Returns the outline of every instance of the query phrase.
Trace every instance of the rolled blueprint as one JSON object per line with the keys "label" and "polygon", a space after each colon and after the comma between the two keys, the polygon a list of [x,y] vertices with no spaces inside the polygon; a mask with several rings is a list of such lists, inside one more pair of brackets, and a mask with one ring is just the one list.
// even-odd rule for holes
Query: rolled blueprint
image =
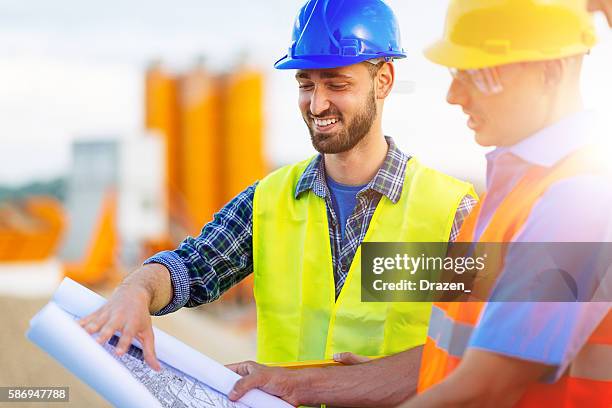
{"label": "rolled blueprint", "polygon": [[106,302],[104,298],[66,277],[55,293],[51,302],[42,309],[31,321],[27,337],[115,406],[122,407],[160,407],[183,406],[193,408],[288,408],[292,405],[260,390],[252,390],[238,402],[230,401],[227,396],[240,376],[227,368],[162,331],[154,328],[156,354],[162,366],[161,372],[153,371],[143,360],[141,346],[136,339],[127,353],[120,357],[115,355],[114,348],[118,340],[118,333],[101,347],[75,320],[92,313]]}

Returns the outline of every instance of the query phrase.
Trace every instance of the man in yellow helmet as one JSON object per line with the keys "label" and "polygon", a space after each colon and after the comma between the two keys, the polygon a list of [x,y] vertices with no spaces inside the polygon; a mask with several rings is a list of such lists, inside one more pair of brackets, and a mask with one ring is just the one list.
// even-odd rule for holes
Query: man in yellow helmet
{"label": "man in yellow helmet", "polygon": [[[468,123],[480,145],[497,147],[487,155],[487,193],[463,225],[458,241],[492,243],[529,243],[530,248],[557,242],[609,242],[612,223],[612,183],[603,158],[597,154],[597,138],[601,136],[592,113],[584,111],[579,84],[583,57],[595,43],[595,34],[586,7],[586,0],[513,0],[500,2],[452,0],[449,7],[444,37],[425,51],[428,59],[451,70],[453,80],[447,95],[448,102],[460,106],[469,118]],[[516,256],[516,250],[508,250],[498,266],[502,272],[489,302],[435,303],[419,376],[419,395],[401,407],[477,407],[500,406],[538,407],[612,407],[612,319],[609,302],[540,303],[542,296],[527,297],[545,275],[537,258]],[[566,260],[587,272],[572,282],[580,293],[586,287],[595,287],[599,284],[590,257],[579,255]],[[503,302],[493,296],[505,290],[521,302]]]}

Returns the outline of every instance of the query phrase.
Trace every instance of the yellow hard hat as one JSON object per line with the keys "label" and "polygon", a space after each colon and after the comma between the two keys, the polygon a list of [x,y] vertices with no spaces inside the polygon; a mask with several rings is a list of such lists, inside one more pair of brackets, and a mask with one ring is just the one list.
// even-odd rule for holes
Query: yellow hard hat
{"label": "yellow hard hat", "polygon": [[425,56],[433,62],[445,66],[460,69],[476,69],[518,62],[549,60],[587,53],[596,42],[595,30],[586,4],[587,0],[451,0],[447,15],[444,37],[425,50]]}

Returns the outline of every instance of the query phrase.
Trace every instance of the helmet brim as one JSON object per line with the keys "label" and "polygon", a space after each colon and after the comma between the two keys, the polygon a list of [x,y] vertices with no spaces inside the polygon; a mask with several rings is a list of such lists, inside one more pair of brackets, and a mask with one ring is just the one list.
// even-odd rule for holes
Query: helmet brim
{"label": "helmet brim", "polygon": [[436,42],[424,50],[425,57],[435,64],[441,65],[450,68],[454,68],[463,70],[487,68],[507,64],[522,62],[539,61],[550,59],[554,59],[587,53],[589,48],[582,46],[574,46],[566,47],[558,52],[554,57],[537,52],[526,50],[517,50],[506,53],[488,53],[479,48],[462,46],[443,39]]}
{"label": "helmet brim", "polygon": [[439,40],[424,50],[425,57],[434,63],[440,65],[450,68],[454,68],[463,70],[472,69],[477,69],[499,65],[506,63],[503,56],[498,55],[492,56],[476,48],[457,45],[445,40]]}
{"label": "helmet brim", "polygon": [[323,56],[319,57],[313,56],[305,58],[293,58],[288,55],[286,55],[274,64],[274,68],[283,70],[284,69],[329,69],[353,65],[367,60],[384,57],[389,57],[395,59],[405,58],[407,56],[402,53],[395,53],[397,54],[373,55],[362,55],[354,57],[338,56]]}

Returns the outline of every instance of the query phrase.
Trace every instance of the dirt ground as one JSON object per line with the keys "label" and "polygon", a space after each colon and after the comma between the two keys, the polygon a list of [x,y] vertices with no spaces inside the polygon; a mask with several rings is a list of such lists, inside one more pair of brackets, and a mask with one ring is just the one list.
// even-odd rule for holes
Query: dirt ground
{"label": "dirt ground", "polygon": [[[66,386],[70,388],[70,403],[20,403],[10,404],[0,402],[0,407],[40,408],[47,405],[53,407],[82,407],[93,408],[110,406],[101,397],[53,359],[24,337],[31,317],[48,302],[48,298],[25,298],[0,296],[0,386]],[[154,318],[154,325],[172,335],[196,349],[223,363],[228,363],[255,358],[255,335],[251,310],[243,308],[226,308],[221,305],[213,307],[207,312],[200,309],[184,309],[167,316]]]}

